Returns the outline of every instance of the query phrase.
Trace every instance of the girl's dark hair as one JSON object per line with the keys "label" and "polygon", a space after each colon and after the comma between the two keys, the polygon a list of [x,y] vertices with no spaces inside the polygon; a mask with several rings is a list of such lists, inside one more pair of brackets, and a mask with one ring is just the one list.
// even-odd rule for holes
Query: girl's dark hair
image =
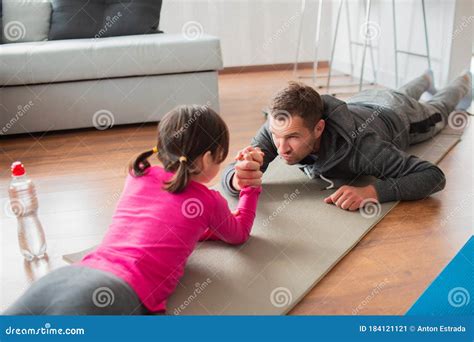
{"label": "girl's dark hair", "polygon": [[[157,144],[158,152],[157,156],[163,165],[165,170],[174,173],[173,177],[165,183],[164,189],[172,193],[178,193],[184,190],[190,180],[190,176],[200,172],[195,160],[209,150],[215,162],[220,163],[224,161],[228,154],[229,142],[229,132],[227,126],[221,117],[213,110],[207,106],[189,105],[183,105],[175,108],[165,115],[158,125],[158,133]],[[137,177],[142,176],[150,166],[148,159],[153,153],[152,148],[140,154],[129,166],[129,173]]]}

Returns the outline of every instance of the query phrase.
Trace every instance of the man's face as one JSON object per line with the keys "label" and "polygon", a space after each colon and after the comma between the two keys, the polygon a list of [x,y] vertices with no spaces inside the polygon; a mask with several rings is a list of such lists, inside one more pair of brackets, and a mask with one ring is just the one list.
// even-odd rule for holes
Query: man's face
{"label": "man's face", "polygon": [[[296,115],[291,116],[287,113],[282,113],[278,114],[269,115],[269,126],[272,138],[277,148],[278,153],[287,164],[292,165],[297,163],[313,152],[316,143],[322,133],[322,129],[316,125],[314,129],[311,129],[306,126],[304,121],[300,116]],[[324,129],[324,122],[321,127]]]}

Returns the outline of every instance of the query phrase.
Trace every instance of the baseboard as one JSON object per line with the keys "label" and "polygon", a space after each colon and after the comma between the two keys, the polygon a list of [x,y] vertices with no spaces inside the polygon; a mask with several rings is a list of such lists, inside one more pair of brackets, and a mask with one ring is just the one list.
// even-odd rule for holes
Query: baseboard
{"label": "baseboard", "polygon": [[[294,63],[283,63],[281,64],[274,64],[258,65],[240,66],[226,67],[218,72],[220,75],[225,74],[241,73],[252,72],[271,71],[286,70],[290,70],[294,68]],[[313,66],[313,62],[302,62],[298,64],[298,69],[310,68]],[[328,67],[328,61],[318,61],[318,68],[323,68]]]}

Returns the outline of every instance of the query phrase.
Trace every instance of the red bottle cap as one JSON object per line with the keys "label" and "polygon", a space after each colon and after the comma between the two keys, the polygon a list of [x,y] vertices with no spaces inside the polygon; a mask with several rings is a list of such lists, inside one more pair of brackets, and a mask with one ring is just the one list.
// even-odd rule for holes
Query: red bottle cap
{"label": "red bottle cap", "polygon": [[21,176],[25,174],[25,169],[23,165],[20,161],[15,161],[17,162],[12,163],[11,168],[12,176]]}

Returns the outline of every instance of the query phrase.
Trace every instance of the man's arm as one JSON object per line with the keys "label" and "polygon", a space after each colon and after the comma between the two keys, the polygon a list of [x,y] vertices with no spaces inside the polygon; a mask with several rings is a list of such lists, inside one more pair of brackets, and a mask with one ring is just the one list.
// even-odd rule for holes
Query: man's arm
{"label": "man's arm", "polygon": [[[272,139],[268,126],[268,121],[263,124],[251,142],[251,146],[260,148],[264,154],[263,161],[259,171],[265,172],[270,162],[274,160],[278,154],[275,146]],[[237,184],[237,177],[234,178],[235,174],[235,168],[236,162],[230,164],[224,169],[223,174],[221,180],[221,185],[225,192],[236,197],[240,191]]]}
{"label": "man's arm", "polygon": [[375,176],[377,179],[373,185],[376,191],[379,203],[400,200],[416,200],[425,198],[434,193],[443,189],[445,186],[446,181],[444,173],[435,165],[398,149],[392,144],[371,136],[364,144],[355,149],[354,153],[353,164],[355,172]]}
{"label": "man's arm", "polygon": [[238,196],[240,192],[240,190],[235,189],[233,184],[233,179],[235,171],[235,166],[236,162],[235,162],[228,164],[224,170],[221,179],[221,184],[222,188],[226,193],[231,195],[234,196]]}

